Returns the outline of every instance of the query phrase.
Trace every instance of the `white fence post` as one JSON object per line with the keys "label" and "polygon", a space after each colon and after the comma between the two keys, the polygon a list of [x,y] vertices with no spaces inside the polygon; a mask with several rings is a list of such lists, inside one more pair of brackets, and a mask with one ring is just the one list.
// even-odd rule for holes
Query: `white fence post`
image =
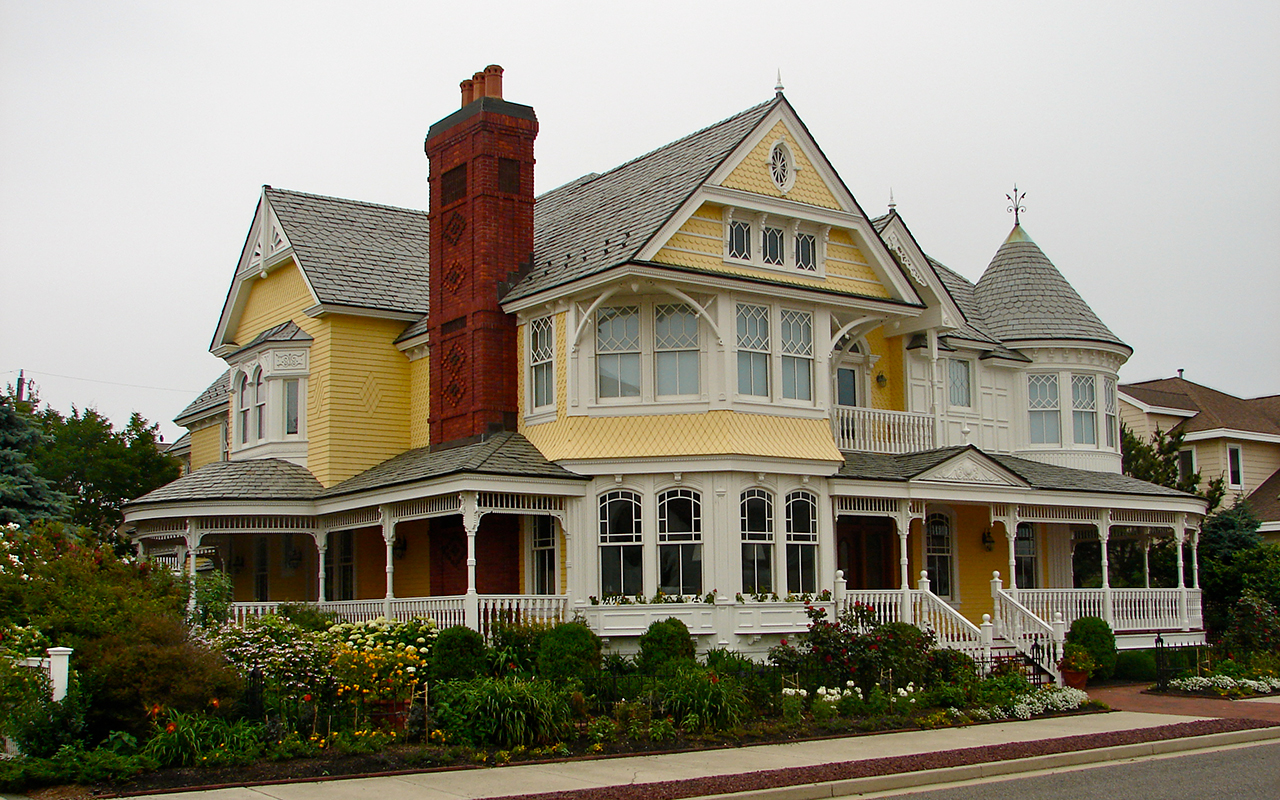
{"label": "white fence post", "polygon": [[46,649],[50,664],[49,672],[52,691],[52,699],[56,702],[63,700],[67,694],[69,677],[69,658],[74,649],[66,647],[51,647]]}

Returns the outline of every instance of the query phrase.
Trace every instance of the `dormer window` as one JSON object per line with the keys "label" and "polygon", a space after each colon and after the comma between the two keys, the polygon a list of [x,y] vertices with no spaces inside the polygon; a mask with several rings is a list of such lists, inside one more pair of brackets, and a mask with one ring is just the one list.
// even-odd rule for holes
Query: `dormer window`
{"label": "dormer window", "polygon": [[795,243],[795,261],[797,269],[813,272],[817,270],[817,247],[815,235],[806,233],[797,233]]}
{"label": "dormer window", "polygon": [[748,222],[740,221],[731,221],[729,225],[728,248],[728,254],[730,258],[751,261],[751,227]]}
{"label": "dormer window", "polygon": [[237,374],[232,384],[231,406],[235,411],[232,422],[230,457],[283,457],[304,465],[307,450],[305,409],[307,388],[308,352],[298,348],[299,340],[290,340],[289,349],[265,349],[257,351],[236,365]]}
{"label": "dormer window", "polygon": [[783,229],[766,225],[762,229],[762,243],[761,248],[762,258],[765,264],[780,266],[784,264],[785,254]]}
{"label": "dormer window", "polygon": [[802,271],[806,273],[819,274],[823,272],[824,245],[830,227],[807,224],[798,219],[728,207],[724,211],[724,260],[762,268]]}

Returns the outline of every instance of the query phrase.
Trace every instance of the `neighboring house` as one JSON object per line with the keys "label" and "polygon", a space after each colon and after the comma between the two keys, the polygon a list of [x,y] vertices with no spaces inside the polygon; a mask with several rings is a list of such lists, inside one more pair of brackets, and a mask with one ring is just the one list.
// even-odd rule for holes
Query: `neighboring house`
{"label": "neighboring house", "polygon": [[1261,532],[1266,539],[1280,542],[1280,395],[1243,399],[1186,380],[1180,377],[1125,384],[1120,387],[1121,417],[1124,424],[1142,438],[1149,439],[1158,429],[1170,433],[1183,433],[1184,446],[1180,452],[1179,469],[1182,474],[1199,473],[1204,482],[1221,476],[1227,491],[1227,498],[1244,495],[1262,522]]}
{"label": "neighboring house", "polygon": [[317,601],[349,617],[420,614],[484,629],[492,618],[584,616],[614,647],[629,648],[652,620],[680,616],[704,645],[759,653],[806,624],[804,602],[870,602],[883,617],[932,625],[953,646],[982,648],[985,631],[1025,651],[1060,639],[1052,619],[1092,613],[1111,619],[1125,644],[1202,640],[1197,587],[1126,589],[1098,588],[1074,587],[1072,549],[1125,531],[1195,542],[1203,500],[1121,475],[1115,376],[1132,351],[1101,322],[1018,224],[976,285],[928,257],[896,211],[874,220],[864,213],[783,95],[624,164],[533,197],[534,109],[502,100],[500,68],[463,84],[463,107],[430,127],[430,212],[264,188],[210,348],[230,369],[177,419],[191,429],[193,473],[132,502],[126,514],[141,548],[201,548],[233,574],[239,614],[262,613],[281,601]]}

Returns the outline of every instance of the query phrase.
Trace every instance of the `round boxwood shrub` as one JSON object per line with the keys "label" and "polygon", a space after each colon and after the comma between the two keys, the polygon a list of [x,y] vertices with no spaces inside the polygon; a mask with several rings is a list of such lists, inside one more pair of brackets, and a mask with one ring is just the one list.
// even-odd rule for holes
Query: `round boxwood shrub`
{"label": "round boxwood shrub", "polygon": [[654,621],[639,639],[639,651],[637,663],[641,671],[650,674],[655,674],[660,670],[669,669],[674,665],[695,661],[696,649],[687,627],[683,622],[673,617],[659,621]]}
{"label": "round boxwood shrub", "polygon": [[578,622],[560,623],[542,635],[537,657],[537,673],[540,678],[551,680],[573,678],[586,681],[600,672],[602,647],[600,638],[585,624]]}
{"label": "round boxwood shrub", "polygon": [[1097,617],[1081,617],[1074,621],[1066,637],[1066,642],[1077,644],[1086,648],[1096,665],[1090,673],[1090,679],[1105,680],[1111,678],[1115,671],[1117,652],[1114,633],[1106,621]]}
{"label": "round boxwood shrub", "polygon": [[488,657],[487,648],[481,634],[462,625],[447,628],[441,631],[432,646],[429,673],[432,680],[436,681],[473,679],[487,672]]}
{"label": "round boxwood shrub", "polygon": [[1157,676],[1155,657],[1151,651],[1143,650],[1129,650],[1120,652],[1117,655],[1114,677],[1121,680],[1142,681],[1147,682],[1154,681]]}

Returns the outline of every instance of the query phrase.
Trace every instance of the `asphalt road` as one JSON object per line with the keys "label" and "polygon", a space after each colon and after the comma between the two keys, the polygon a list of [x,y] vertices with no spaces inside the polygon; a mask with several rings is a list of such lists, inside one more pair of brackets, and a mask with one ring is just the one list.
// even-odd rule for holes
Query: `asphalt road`
{"label": "asphalt road", "polygon": [[969,784],[943,789],[876,796],[911,798],[915,800],[1081,800],[1085,798],[1107,798],[1111,800],[1208,800],[1215,798],[1234,800],[1277,800],[1280,796],[1280,743],[1265,744],[1056,772],[1026,777]]}

